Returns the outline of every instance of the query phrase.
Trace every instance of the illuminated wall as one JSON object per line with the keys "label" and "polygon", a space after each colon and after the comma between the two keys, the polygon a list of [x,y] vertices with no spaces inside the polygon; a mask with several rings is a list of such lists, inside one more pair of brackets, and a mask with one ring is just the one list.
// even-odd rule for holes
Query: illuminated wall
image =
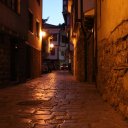
{"label": "illuminated wall", "polygon": [[126,116],[128,116],[127,113],[128,113],[127,109],[128,105],[126,102],[128,99],[128,48],[128,5],[126,0],[115,0],[117,1],[111,0],[97,0],[97,43],[98,59],[97,57],[98,63],[98,67],[97,84],[100,91],[103,95],[104,99],[108,100],[112,105],[116,107]]}

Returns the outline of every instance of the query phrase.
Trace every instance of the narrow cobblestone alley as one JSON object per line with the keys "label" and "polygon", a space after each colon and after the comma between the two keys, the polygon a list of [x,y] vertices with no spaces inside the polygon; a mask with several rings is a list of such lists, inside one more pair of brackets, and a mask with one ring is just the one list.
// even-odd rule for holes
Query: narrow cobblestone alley
{"label": "narrow cobblestone alley", "polygon": [[97,92],[94,85],[89,85],[85,83],[81,83],[74,80],[74,79],[68,72],[64,71],[55,72],[48,74],[44,75],[39,78],[29,81],[26,83],[11,87],[0,89],[0,128],[128,128],[128,125],[119,114],[112,109],[106,102],[103,102],[100,96]]}

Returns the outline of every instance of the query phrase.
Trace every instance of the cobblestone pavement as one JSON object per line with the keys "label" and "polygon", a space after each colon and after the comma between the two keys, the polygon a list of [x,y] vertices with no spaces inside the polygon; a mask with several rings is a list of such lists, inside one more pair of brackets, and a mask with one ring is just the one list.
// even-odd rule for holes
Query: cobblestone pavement
{"label": "cobblestone pavement", "polygon": [[27,83],[11,87],[3,88],[5,89],[0,89],[0,128],[128,128],[128,125],[119,114],[112,109],[106,102],[103,102],[101,98],[97,92],[94,85],[90,85],[85,83],[81,83],[74,80],[74,78],[65,71],[60,71],[47,74],[41,77],[27,82]]}

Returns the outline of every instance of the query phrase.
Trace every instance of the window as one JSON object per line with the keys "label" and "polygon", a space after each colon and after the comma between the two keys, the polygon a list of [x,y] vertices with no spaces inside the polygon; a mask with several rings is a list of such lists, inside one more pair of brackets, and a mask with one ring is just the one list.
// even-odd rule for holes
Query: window
{"label": "window", "polygon": [[15,11],[16,13],[20,14],[20,0],[3,0],[0,2],[2,2],[8,7]]}
{"label": "window", "polygon": [[68,39],[67,41],[67,37],[62,35],[62,43],[67,43]]}
{"label": "window", "polygon": [[63,6],[63,10],[64,12],[67,11],[67,6]]}
{"label": "window", "polygon": [[20,4],[18,0],[12,0],[12,9],[18,13],[20,13],[20,8],[19,4]]}
{"label": "window", "polygon": [[37,2],[40,6],[40,0],[37,0]]}
{"label": "window", "polygon": [[15,0],[12,0],[12,8],[14,11],[16,6],[15,5]]}
{"label": "window", "polygon": [[8,1],[6,0],[1,0],[0,2],[1,2],[7,5]]}
{"label": "window", "polygon": [[15,2],[15,6],[14,4],[15,8],[15,12],[16,10],[19,15],[20,13],[20,0],[14,0]]}
{"label": "window", "polygon": [[67,3],[67,1],[65,0],[63,1],[63,5],[66,5]]}
{"label": "window", "polygon": [[33,32],[33,15],[29,10],[29,31]]}
{"label": "window", "polygon": [[64,51],[61,51],[61,56],[64,56]]}
{"label": "window", "polygon": [[101,11],[102,1],[100,0],[98,1],[97,2],[97,17],[98,21],[97,24],[98,30],[101,26],[101,22],[102,10]]}
{"label": "window", "polygon": [[53,36],[52,41],[57,41],[57,34],[53,34],[52,36],[52,38]]}
{"label": "window", "polygon": [[52,55],[55,55],[55,48],[52,48],[50,51],[51,56]]}
{"label": "window", "polygon": [[39,23],[40,22],[36,21],[36,36],[39,37]]}
{"label": "window", "polygon": [[0,0],[4,3],[7,4],[7,0]]}
{"label": "window", "polygon": [[8,7],[12,8],[12,0],[7,0],[6,2],[8,6]]}

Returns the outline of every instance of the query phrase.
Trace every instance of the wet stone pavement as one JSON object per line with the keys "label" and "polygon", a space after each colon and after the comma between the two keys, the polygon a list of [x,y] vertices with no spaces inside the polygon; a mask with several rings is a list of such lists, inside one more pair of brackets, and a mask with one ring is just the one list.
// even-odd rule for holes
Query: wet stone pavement
{"label": "wet stone pavement", "polygon": [[0,128],[128,128],[128,124],[124,121],[122,117],[107,104],[109,103],[104,102],[100,96],[97,92],[94,85],[90,85],[85,83],[81,83],[75,80],[68,72],[64,71],[60,71],[47,74],[44,75],[39,78],[29,81],[24,84],[17,85],[12,87],[8,87],[0,90]]}

